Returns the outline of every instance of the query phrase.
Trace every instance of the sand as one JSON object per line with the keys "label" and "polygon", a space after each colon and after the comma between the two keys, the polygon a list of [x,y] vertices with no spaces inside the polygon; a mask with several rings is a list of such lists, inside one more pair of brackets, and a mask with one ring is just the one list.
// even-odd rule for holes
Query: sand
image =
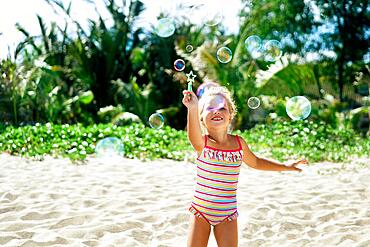
{"label": "sand", "polygon": [[[89,158],[85,165],[75,165],[66,159],[54,159],[48,156],[41,162],[0,153],[0,246],[133,246],[186,246],[189,214],[187,210],[192,198],[195,180],[195,166],[189,163],[166,160],[158,160],[151,162],[144,162],[122,158],[106,159]],[[290,172],[269,172],[255,170],[245,166],[241,171],[238,191],[239,223],[239,246],[366,246],[370,246],[370,159],[358,159],[346,164],[320,163],[307,165],[302,173]],[[213,247],[217,246],[212,232],[208,246]]]}

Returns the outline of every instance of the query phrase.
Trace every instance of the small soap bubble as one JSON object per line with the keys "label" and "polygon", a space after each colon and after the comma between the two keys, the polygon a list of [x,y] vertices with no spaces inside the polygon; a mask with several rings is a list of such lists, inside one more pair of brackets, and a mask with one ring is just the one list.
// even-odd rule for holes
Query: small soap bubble
{"label": "small soap bubble", "polygon": [[293,97],[288,99],[287,103],[286,104],[286,111],[289,117],[293,120],[301,120],[305,119],[310,115],[311,111],[311,104],[309,100],[306,97],[302,96],[295,96]]}
{"label": "small soap bubble", "polygon": [[164,123],[164,117],[159,113],[156,113],[152,114],[149,118],[149,124],[152,128],[159,129],[162,127],[163,127]]}
{"label": "small soap bubble", "polygon": [[193,51],[193,46],[191,45],[187,45],[186,47],[186,51],[190,53],[191,52]]}
{"label": "small soap bubble", "polygon": [[250,97],[247,102],[249,108],[253,109],[257,109],[260,105],[260,101],[258,97]]}
{"label": "small soap bubble", "polygon": [[223,63],[227,63],[231,61],[232,57],[232,51],[227,47],[222,47],[217,50],[217,58],[219,62]]}
{"label": "small soap bubble", "polygon": [[185,64],[184,60],[180,59],[176,59],[178,60],[175,60],[174,65],[174,69],[177,71],[183,71],[185,68]]}

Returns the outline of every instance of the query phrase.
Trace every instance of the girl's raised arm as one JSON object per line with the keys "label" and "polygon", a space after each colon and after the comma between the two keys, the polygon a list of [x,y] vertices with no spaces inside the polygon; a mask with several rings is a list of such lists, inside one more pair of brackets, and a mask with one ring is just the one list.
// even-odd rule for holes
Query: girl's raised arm
{"label": "girl's raised arm", "polygon": [[198,112],[198,101],[197,97],[192,91],[184,90],[183,93],[184,97],[182,101],[185,106],[186,106],[188,110],[187,119],[187,130],[188,138],[191,144],[196,151],[200,153],[203,148],[204,144],[204,142],[201,131]]}

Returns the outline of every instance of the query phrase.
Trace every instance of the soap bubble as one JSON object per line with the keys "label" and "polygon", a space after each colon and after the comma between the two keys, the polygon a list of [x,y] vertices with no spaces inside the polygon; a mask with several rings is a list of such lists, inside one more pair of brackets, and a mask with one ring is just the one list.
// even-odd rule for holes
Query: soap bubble
{"label": "soap bubble", "polygon": [[223,108],[227,105],[226,99],[221,95],[214,95],[214,97],[210,100],[206,109],[208,111],[213,112],[219,110]]}
{"label": "soap bubble", "polygon": [[186,47],[186,51],[190,53],[191,52],[193,51],[193,46],[191,45],[187,45]]}
{"label": "soap bubble", "polygon": [[279,41],[275,40],[270,40],[266,42],[263,47],[265,58],[266,61],[273,62],[277,60],[281,57],[282,53],[281,45]]}
{"label": "soap bubble", "polygon": [[185,68],[185,64],[184,60],[180,59],[176,59],[178,60],[175,60],[174,65],[174,69],[177,71],[183,71]]}
{"label": "soap bubble", "polygon": [[115,137],[108,137],[98,141],[95,148],[95,152],[97,157],[108,157],[123,156],[124,154],[124,146],[121,140]]}
{"label": "soap bubble", "polygon": [[250,97],[247,102],[249,108],[250,107],[252,109],[257,109],[260,105],[260,101],[258,97]]}
{"label": "soap bubble", "polygon": [[208,6],[208,7],[204,9],[203,16],[202,20],[205,25],[210,26],[215,26],[219,24],[223,19],[223,12],[221,7],[219,6]]}
{"label": "soap bubble", "polygon": [[227,47],[222,47],[217,50],[217,58],[219,62],[223,63],[227,63],[231,61],[232,57],[232,51]]}
{"label": "soap bubble", "polygon": [[286,107],[286,111],[289,117],[293,120],[302,120],[307,118],[311,112],[311,104],[309,100],[306,97],[302,96],[295,96],[287,100]]}
{"label": "soap bubble", "polygon": [[163,19],[159,19],[155,26],[154,31],[158,36],[165,38],[170,36],[174,34],[175,30],[175,26],[172,20],[168,18],[161,18]]}
{"label": "soap bubble", "polygon": [[260,51],[262,47],[262,43],[260,37],[256,35],[252,35],[247,38],[244,43],[245,47],[249,53],[253,53],[255,51]]}
{"label": "soap bubble", "polygon": [[197,88],[196,95],[200,98],[204,93],[205,92],[210,88],[212,87],[216,87],[220,85],[216,83],[211,81],[206,81],[203,83]]}
{"label": "soap bubble", "polygon": [[164,117],[159,113],[156,113],[152,114],[149,118],[149,125],[153,128],[157,129],[161,128],[164,124]]}
{"label": "soap bubble", "polygon": [[201,3],[192,7],[190,16],[191,16],[196,20],[194,21],[200,20],[200,23],[209,26],[215,26],[219,24],[223,19],[223,10],[221,5],[219,4],[207,3]]}

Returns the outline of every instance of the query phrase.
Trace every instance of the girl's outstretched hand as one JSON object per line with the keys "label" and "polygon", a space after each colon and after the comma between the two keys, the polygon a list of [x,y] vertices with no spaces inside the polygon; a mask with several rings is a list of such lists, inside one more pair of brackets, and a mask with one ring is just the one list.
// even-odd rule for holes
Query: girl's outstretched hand
{"label": "girl's outstretched hand", "polygon": [[194,108],[198,106],[198,99],[194,92],[186,90],[184,90],[183,93],[184,96],[182,102],[188,109],[190,109]]}
{"label": "girl's outstretched hand", "polygon": [[295,171],[297,171],[301,172],[303,170],[295,166],[303,164],[305,165],[309,163],[308,162],[306,159],[300,159],[302,160],[295,161],[289,164],[287,164],[287,166],[294,168]]}

